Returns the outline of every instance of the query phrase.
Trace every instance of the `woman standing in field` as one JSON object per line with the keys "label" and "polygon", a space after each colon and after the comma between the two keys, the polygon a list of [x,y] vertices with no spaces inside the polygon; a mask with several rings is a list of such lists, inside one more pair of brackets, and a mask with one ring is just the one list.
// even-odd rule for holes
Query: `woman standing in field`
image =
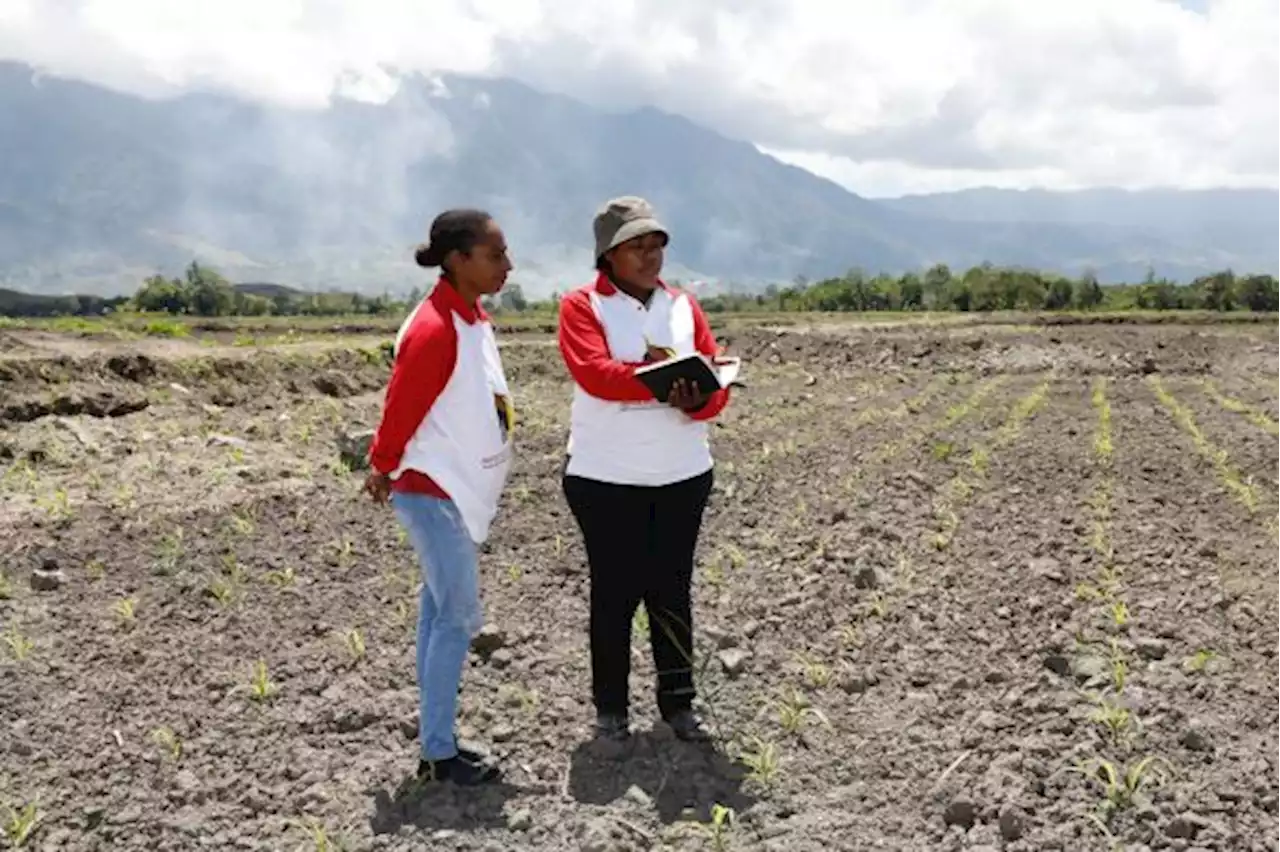
{"label": "woman standing in field", "polygon": [[590,647],[597,736],[620,741],[630,734],[628,687],[631,626],[636,607],[643,601],[650,623],[651,648],[657,672],[657,704],[661,716],[682,740],[705,741],[710,735],[693,709],[691,588],[696,544],[713,479],[707,424],[728,404],[727,389],[704,397],[693,386],[677,386],[665,405],[634,375],[637,366],[698,351],[714,358],[719,350],[704,313],[691,295],[667,287],[659,277],[669,234],[645,200],[630,196],[609,200],[594,219],[597,280],[563,298],[559,313],[559,347],[575,386],[563,490],[584,538],[590,570]]}
{"label": "woman standing in field", "polygon": [[417,678],[420,694],[418,777],[474,785],[495,779],[499,772],[478,753],[459,748],[454,731],[458,690],[471,639],[483,624],[479,593],[477,545],[486,539],[511,462],[512,405],[492,328],[479,300],[499,291],[512,267],[502,231],[487,213],[473,210],[449,210],[431,223],[429,242],[416,250],[418,265],[443,269],[433,290],[406,319],[397,336],[395,358],[380,423],[370,447],[371,471],[364,486],[376,503],[390,501],[416,552],[423,582],[417,633]]}

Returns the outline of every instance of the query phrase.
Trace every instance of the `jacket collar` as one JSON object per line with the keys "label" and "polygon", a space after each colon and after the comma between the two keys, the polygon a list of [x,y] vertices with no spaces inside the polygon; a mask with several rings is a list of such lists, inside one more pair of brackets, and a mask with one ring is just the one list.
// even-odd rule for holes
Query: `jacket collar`
{"label": "jacket collar", "polygon": [[445,276],[440,276],[430,297],[434,305],[441,311],[451,311],[458,314],[469,326],[479,321],[489,321],[489,317],[479,301],[469,305],[448,281]]}
{"label": "jacket collar", "polygon": [[[619,290],[606,273],[599,272],[593,288],[602,296],[611,296],[617,294]],[[658,279],[659,289],[666,290],[668,286],[660,279]]]}

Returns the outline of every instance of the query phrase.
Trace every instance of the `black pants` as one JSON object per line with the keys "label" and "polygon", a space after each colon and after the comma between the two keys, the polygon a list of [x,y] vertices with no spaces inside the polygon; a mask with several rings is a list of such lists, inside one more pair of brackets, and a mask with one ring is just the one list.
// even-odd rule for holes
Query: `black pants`
{"label": "black pants", "polygon": [[583,535],[590,571],[590,640],[593,698],[598,713],[627,714],[629,705],[628,690],[632,619],[641,600],[649,617],[649,633],[657,677],[657,705],[664,720],[689,707],[694,699],[691,588],[695,551],[703,515],[713,483],[711,470],[697,477],[664,486],[645,487],[612,484],[566,475],[563,480],[564,493]]}

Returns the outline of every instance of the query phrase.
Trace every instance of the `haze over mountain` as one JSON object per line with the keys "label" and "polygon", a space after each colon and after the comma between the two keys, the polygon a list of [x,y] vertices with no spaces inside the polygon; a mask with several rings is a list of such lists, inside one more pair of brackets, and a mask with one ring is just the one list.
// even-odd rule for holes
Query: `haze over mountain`
{"label": "haze over mountain", "polygon": [[961,269],[984,261],[1077,273],[1092,267],[1103,280],[1140,279],[1147,268],[1180,280],[1229,266],[1240,272],[1277,272],[1279,195],[1273,190],[1020,192],[990,190],[873,200],[677,116],[648,107],[614,113],[507,79],[409,76],[385,104],[338,97],[329,108],[307,109],[205,92],[152,100],[86,83],[37,74],[26,64],[0,64],[0,285],[47,293],[129,291],[155,270],[174,273],[193,258],[213,264],[233,279],[278,282],[314,290],[333,287],[401,291],[428,279],[409,259],[432,214],[449,205],[484,206],[500,218],[512,245],[519,281],[534,294],[566,289],[590,275],[590,218],[602,199],[632,192],[650,197],[674,231],[668,277],[726,279],[746,284],[839,274],[852,267],[896,272],[942,262]]}

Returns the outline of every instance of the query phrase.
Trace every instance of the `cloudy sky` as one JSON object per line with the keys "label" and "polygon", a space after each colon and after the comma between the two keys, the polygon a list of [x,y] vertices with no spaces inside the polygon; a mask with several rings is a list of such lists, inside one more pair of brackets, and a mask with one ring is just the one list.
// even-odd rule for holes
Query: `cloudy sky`
{"label": "cloudy sky", "polygon": [[0,56],[149,96],[209,87],[293,105],[323,105],[335,90],[376,101],[394,92],[393,69],[503,75],[612,108],[650,105],[676,112],[873,196],[976,186],[1277,186],[1280,157],[1280,27],[1277,0],[703,0],[228,0],[0,0]]}

